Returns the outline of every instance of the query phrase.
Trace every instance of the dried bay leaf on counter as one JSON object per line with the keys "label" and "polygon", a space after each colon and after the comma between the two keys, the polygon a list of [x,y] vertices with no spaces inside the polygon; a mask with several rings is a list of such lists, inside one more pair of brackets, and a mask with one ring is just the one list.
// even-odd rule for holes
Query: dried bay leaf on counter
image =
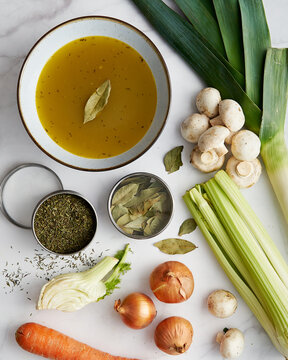
{"label": "dried bay leaf on counter", "polygon": [[182,146],[178,146],[167,152],[164,158],[164,163],[166,171],[170,174],[178,170],[183,165],[181,157],[181,153],[182,153],[184,147]]}
{"label": "dried bay leaf on counter", "polygon": [[185,254],[194,250],[197,246],[191,242],[186,240],[175,238],[170,238],[154,243],[153,245],[159,249],[162,252],[166,254],[172,255],[179,254]]}
{"label": "dried bay leaf on counter", "polygon": [[181,225],[179,229],[178,236],[182,236],[182,235],[191,233],[192,232],[196,229],[197,225],[194,219],[192,218],[188,218],[190,219],[186,219]]}
{"label": "dried bay leaf on counter", "polygon": [[98,113],[103,110],[103,108],[107,105],[110,94],[111,88],[111,84],[110,80],[106,80],[106,81],[102,83],[90,97],[86,103],[84,110],[84,124],[95,119]]}
{"label": "dried bay leaf on counter", "polygon": [[118,205],[119,204],[123,205],[132,199],[137,192],[138,190],[139,184],[135,183],[130,183],[128,184],[123,186],[116,191],[112,199],[112,206]]}

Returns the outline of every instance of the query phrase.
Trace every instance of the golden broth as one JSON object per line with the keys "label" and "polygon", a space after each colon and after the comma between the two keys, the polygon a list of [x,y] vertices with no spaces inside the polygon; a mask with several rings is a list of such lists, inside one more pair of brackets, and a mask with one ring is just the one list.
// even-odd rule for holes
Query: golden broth
{"label": "golden broth", "polygon": [[[157,98],[156,85],[150,68],[137,51],[123,42],[112,38],[99,36],[92,36],[72,41],[57,51],[48,61],[41,72],[36,89],[36,104],[39,118],[46,132],[57,144],[73,154],[89,158],[105,158],[115,156],[128,150],[141,140],[150,126],[155,113]],[[108,103],[95,119],[83,125],[85,104],[90,96],[104,81],[109,79],[111,83],[111,91]]]}

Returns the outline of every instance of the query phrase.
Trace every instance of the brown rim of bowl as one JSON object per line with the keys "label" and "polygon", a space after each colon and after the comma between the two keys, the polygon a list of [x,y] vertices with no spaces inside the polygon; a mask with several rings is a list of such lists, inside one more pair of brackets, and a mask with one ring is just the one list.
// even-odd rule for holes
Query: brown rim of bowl
{"label": "brown rim of bowl", "polygon": [[[35,208],[33,212],[31,223],[32,232],[34,236],[34,237],[38,243],[43,249],[52,254],[62,256],[68,256],[76,254],[86,249],[92,243],[95,238],[98,226],[98,219],[96,211],[94,207],[90,201],[85,197],[79,193],[75,191],[71,190],[58,190],[48,194],[39,201]],[[36,214],[41,205],[47,200],[52,197],[60,194],[73,195],[78,197],[84,200],[91,208],[92,209],[95,216],[95,229],[93,237],[91,238],[89,242],[80,249],[74,252],[68,253],[58,253],[51,250],[47,248],[41,243],[36,234],[34,227],[34,222]]]}
{"label": "brown rim of bowl", "polygon": [[[118,180],[115,184],[110,191],[107,203],[107,208],[109,217],[112,223],[117,230],[124,235],[130,238],[137,240],[143,240],[150,239],[157,236],[166,229],[171,222],[174,210],[174,203],[171,191],[169,187],[165,181],[158,176],[154,174],[146,172],[134,172],[123,177]],[[136,176],[145,176],[153,179],[159,182],[163,187],[166,191],[169,196],[171,203],[171,210],[170,214],[169,219],[163,228],[154,234],[148,236],[142,235],[132,235],[127,233],[120,228],[116,223],[112,215],[111,208],[111,204],[113,196],[116,190],[121,184],[125,180]]]}
{"label": "brown rim of bowl", "polygon": [[[77,170],[96,172],[105,171],[114,169],[119,168],[128,164],[132,162],[143,155],[156,141],[160,135],[166,123],[170,107],[171,99],[171,90],[170,77],[167,66],[162,55],[154,43],[141,31],[137,28],[130,24],[122,20],[116,18],[105,16],[84,16],[80,17],[77,17],[61,23],[52,28],[47,32],[39,38],[30,50],[25,58],[19,73],[17,85],[17,102],[19,114],[23,125],[30,137],[37,146],[47,155],[54,160],[64,165]],[[100,169],[90,169],[78,167],[67,163],[53,156],[44,149],[36,140],[32,135],[27,127],[21,110],[21,106],[19,96],[21,77],[25,66],[31,54],[36,47],[42,40],[44,38],[58,28],[72,22],[81,21],[88,19],[101,19],[105,20],[119,23],[135,31],[152,47],[159,59],[162,64],[166,77],[167,84],[168,88],[168,104],[167,109],[163,123],[160,129],[150,144],[139,154],[133,158],[121,164],[106,168]]]}

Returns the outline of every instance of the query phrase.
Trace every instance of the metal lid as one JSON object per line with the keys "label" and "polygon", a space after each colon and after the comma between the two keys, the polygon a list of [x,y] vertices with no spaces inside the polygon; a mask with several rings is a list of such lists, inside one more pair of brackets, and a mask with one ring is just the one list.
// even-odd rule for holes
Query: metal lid
{"label": "metal lid", "polygon": [[0,185],[0,205],[4,214],[10,222],[22,228],[31,229],[31,221],[33,212],[40,200],[48,194],[55,191],[63,190],[63,186],[61,181],[54,171],[44,165],[33,163],[27,163],[16,167],[5,176]]}

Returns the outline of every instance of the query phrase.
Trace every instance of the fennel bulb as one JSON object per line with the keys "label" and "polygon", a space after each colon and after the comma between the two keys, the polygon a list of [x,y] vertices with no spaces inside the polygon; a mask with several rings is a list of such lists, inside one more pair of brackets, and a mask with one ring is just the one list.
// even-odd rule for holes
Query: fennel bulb
{"label": "fennel bulb", "polygon": [[86,305],[92,302],[96,302],[102,299],[107,295],[110,295],[120,282],[120,276],[130,269],[130,264],[126,263],[125,262],[129,249],[129,245],[126,245],[125,250],[119,252],[113,257],[107,256],[92,268],[82,272],[74,273],[70,273],[59,275],[49,281],[41,290],[37,306],[37,309],[41,310],[48,309],[55,309],[70,312],[78,310],[82,308]]}

